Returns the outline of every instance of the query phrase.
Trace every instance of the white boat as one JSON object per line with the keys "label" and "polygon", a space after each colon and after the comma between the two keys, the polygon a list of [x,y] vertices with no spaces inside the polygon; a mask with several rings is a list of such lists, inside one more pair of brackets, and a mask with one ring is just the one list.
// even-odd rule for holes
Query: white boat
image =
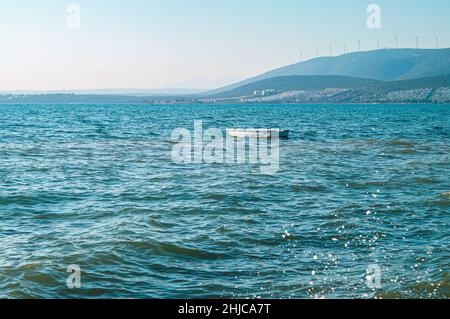
{"label": "white boat", "polygon": [[258,137],[264,139],[271,139],[278,134],[279,138],[282,139],[287,139],[289,136],[289,130],[273,129],[252,129],[234,128],[230,128],[226,130],[228,136],[242,138]]}

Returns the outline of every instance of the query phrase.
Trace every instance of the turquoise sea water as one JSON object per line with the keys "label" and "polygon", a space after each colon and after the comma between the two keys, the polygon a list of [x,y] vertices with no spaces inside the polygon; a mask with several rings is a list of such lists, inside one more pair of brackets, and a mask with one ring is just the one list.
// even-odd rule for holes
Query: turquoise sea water
{"label": "turquoise sea water", "polygon": [[[407,297],[422,298],[449,298],[450,144],[450,106],[446,105],[314,105],[232,105],[2,105],[0,111],[0,298],[116,298],[195,298],[200,297],[325,298]],[[172,162],[170,134],[177,127],[193,129],[194,120],[202,119],[205,127],[278,127],[291,129],[291,138],[280,143],[280,171],[274,176],[260,175],[258,165],[200,164],[179,165]],[[66,266],[78,264],[82,268],[81,289],[68,290]],[[365,276],[368,265],[378,265],[381,271],[381,288],[369,289]]]}

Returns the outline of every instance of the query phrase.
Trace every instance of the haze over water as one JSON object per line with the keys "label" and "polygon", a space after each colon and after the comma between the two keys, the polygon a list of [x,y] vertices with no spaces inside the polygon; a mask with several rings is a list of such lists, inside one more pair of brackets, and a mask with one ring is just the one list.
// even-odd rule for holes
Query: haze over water
{"label": "haze over water", "polygon": [[[449,286],[450,128],[450,109],[447,105],[165,105],[5,105],[0,107],[0,297],[19,298],[125,297],[141,298],[254,297],[270,298],[407,297],[450,297]],[[280,142],[280,171],[274,176],[260,175],[259,165],[201,164],[178,165],[172,162],[170,134],[177,127],[193,129],[194,120],[203,120],[204,128],[255,127],[277,127],[291,129],[291,138]],[[69,290],[66,285],[66,266],[79,264],[82,271],[82,289]],[[370,264],[381,267],[381,289],[371,290],[366,283],[366,269]]]}

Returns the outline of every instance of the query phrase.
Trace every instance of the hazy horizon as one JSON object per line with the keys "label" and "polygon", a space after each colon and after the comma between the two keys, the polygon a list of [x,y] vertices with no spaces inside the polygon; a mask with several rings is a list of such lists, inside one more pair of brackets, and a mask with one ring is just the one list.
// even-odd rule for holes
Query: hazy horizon
{"label": "hazy horizon", "polygon": [[[170,89],[211,89],[266,72],[272,69],[298,62],[303,51],[303,61],[316,57],[318,47],[320,56],[328,56],[331,44],[333,56],[344,54],[344,43],[347,52],[356,51],[361,40],[361,51],[372,50],[379,48],[395,48],[397,34],[399,47],[415,47],[417,34],[420,48],[435,48],[439,36],[439,48],[450,47],[450,22],[446,17],[450,5],[449,1],[435,1],[432,7],[422,0],[376,1],[351,0],[344,4],[329,0],[318,3],[286,0],[281,2],[248,0],[244,3],[234,0],[221,3],[202,0],[192,1],[188,4],[180,0],[162,2],[137,0],[124,3],[101,1],[94,3],[82,0],[76,2],[47,0],[37,4],[30,0],[21,0],[10,4],[0,3],[0,15],[4,28],[0,29],[4,47],[0,54],[0,65],[3,76],[0,81],[0,91],[59,91],[115,89],[151,90]],[[368,28],[366,22],[369,15],[366,8],[375,2],[381,9],[381,28]],[[72,3],[80,10],[79,26],[69,26],[68,21],[75,12]]]}

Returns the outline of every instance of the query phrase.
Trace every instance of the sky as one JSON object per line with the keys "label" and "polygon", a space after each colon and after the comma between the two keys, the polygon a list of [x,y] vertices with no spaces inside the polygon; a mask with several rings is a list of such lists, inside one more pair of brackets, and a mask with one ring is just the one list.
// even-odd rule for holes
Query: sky
{"label": "sky", "polygon": [[[208,88],[256,75],[275,68],[298,62],[303,51],[303,60],[314,58],[319,47],[319,55],[329,55],[330,44],[334,55],[343,54],[345,44],[348,51],[356,51],[360,39],[362,51],[377,49],[377,38],[382,48],[395,46],[395,38],[398,34],[400,47],[415,47],[415,34],[420,38],[420,48],[435,48],[437,36],[441,47],[450,47],[450,0],[313,0],[126,0],[0,0],[0,91],[23,90],[62,90],[116,88],[154,89],[170,87]],[[377,4],[381,10],[381,28],[367,28],[367,6]],[[79,21],[75,11],[66,11],[74,3],[80,10]]]}

